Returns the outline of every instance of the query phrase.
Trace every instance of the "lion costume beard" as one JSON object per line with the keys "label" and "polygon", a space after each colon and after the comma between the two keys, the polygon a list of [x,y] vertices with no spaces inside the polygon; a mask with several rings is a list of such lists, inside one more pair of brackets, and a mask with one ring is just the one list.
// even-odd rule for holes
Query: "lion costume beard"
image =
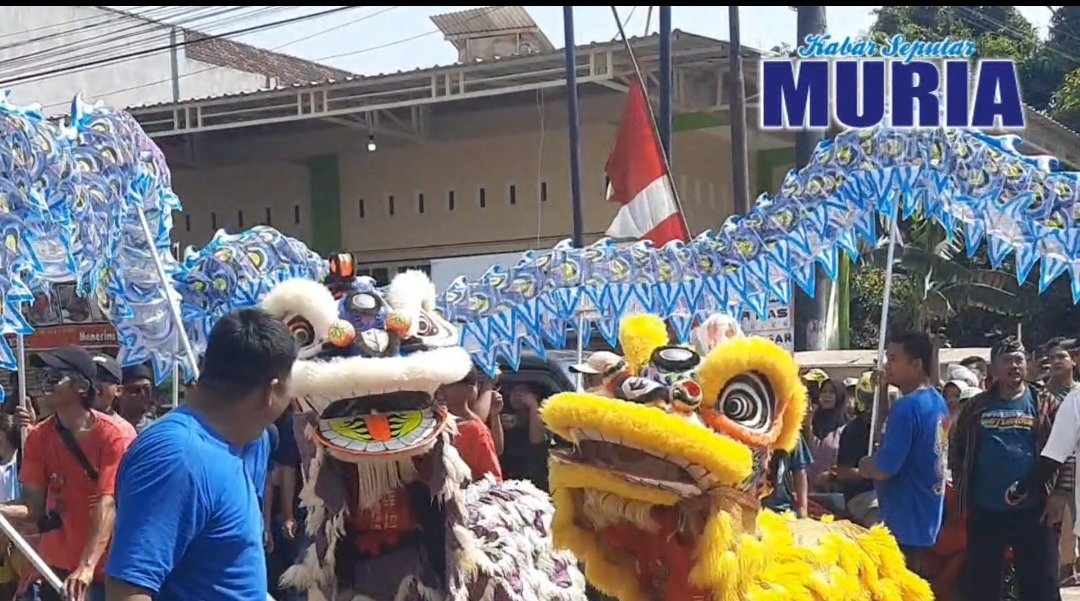
{"label": "lion costume beard", "polygon": [[[460,381],[471,370],[471,358],[457,344],[456,330],[432,310],[433,288],[424,273],[410,272],[397,276],[385,298],[371,287],[358,286],[337,301],[324,286],[300,279],[283,282],[265,298],[261,306],[287,323],[296,335],[301,358],[293,369],[292,386],[300,412],[294,416],[303,480],[299,501],[307,513],[305,527],[308,540],[299,561],[282,575],[282,584],[307,592],[310,601],[583,601],[585,582],[570,553],[552,549],[550,531],[554,509],[547,495],[526,482],[497,482],[491,477],[470,483],[470,470],[455,449],[456,421],[432,400],[438,387]],[[372,549],[355,543],[357,516],[374,516],[373,529],[395,531]],[[407,504],[413,527],[399,531],[381,519],[389,505],[401,499]],[[422,349],[399,357],[397,350]]]}

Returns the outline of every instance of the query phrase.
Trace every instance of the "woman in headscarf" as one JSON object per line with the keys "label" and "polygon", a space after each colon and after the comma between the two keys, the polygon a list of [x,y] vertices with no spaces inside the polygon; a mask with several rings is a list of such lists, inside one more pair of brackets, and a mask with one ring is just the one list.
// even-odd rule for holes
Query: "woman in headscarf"
{"label": "woman in headscarf", "polygon": [[830,492],[829,487],[830,482],[829,469],[835,464],[839,445],[840,433],[849,420],[844,388],[840,382],[828,378],[821,384],[818,396],[818,405],[811,416],[806,437],[811,452],[812,462],[807,471],[808,479],[814,492]]}

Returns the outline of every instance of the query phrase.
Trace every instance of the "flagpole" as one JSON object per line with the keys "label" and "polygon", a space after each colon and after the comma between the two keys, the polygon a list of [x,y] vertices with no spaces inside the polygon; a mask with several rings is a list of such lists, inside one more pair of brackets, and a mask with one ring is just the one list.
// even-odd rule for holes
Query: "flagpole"
{"label": "flagpole", "polygon": [[[636,86],[644,98],[644,103],[647,110],[653,133],[657,140],[660,140],[656,117],[653,111],[651,103],[643,84],[644,80],[640,67],[619,16],[617,6],[610,6],[618,30],[619,36],[629,56],[635,76],[642,85]],[[675,182],[668,155],[662,144],[658,144],[665,169],[669,177],[674,201],[687,236],[692,234]]]}
{"label": "flagpole", "polygon": [[584,232],[581,187],[580,126],[577,81],[576,49],[574,27],[573,6],[563,6],[565,49],[567,105],[569,125],[571,202],[574,246],[580,248],[584,247]]}

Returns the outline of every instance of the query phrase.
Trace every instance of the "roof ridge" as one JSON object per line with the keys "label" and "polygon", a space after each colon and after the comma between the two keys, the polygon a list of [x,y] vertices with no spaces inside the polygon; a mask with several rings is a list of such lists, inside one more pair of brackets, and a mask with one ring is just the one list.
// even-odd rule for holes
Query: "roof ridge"
{"label": "roof ridge", "polygon": [[271,49],[259,47],[255,45],[225,37],[214,36],[197,30],[191,30],[181,27],[177,28],[184,32],[185,37],[190,36],[200,37],[204,39],[192,41],[192,46],[204,41],[209,40],[233,45],[248,51],[253,51],[285,59],[299,61],[320,67],[327,70],[340,72],[342,76],[348,76],[352,77],[361,76],[359,74],[324,63]]}

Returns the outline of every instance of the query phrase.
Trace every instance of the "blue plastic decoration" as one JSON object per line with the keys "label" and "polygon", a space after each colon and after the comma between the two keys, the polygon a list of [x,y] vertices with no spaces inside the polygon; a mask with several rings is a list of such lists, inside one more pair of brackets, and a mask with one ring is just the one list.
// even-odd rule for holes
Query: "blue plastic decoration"
{"label": "blue plastic decoration", "polygon": [[504,271],[494,268],[477,280],[457,279],[439,299],[446,318],[463,323],[463,342],[481,367],[492,372],[499,362],[516,366],[523,351],[564,345],[567,329],[592,324],[612,342],[622,315],[648,311],[667,317],[677,335],[685,342],[695,321],[720,310],[737,316],[747,309],[764,317],[770,301],[790,302],[793,285],[813,294],[816,264],[831,278],[836,278],[839,251],[855,258],[860,240],[876,243],[879,217],[920,215],[940,222],[949,232],[961,231],[970,253],[986,242],[993,265],[1000,266],[1009,253],[1015,253],[1018,277],[1022,282],[1038,263],[1040,292],[1064,272],[1071,276],[1074,302],[1080,300],[1080,224],[1075,223],[1080,207],[1080,174],[1055,171],[1059,165],[1053,157],[1020,155],[1017,136],[994,136],[971,130],[898,130],[882,127],[845,132],[818,146],[807,168],[789,172],[776,196],[761,195],[748,215],[730,217],[718,231],[706,231],[688,243],[674,242],[658,249],[646,242],[620,245],[606,239],[584,248],[572,248],[567,241],[544,253],[527,253],[515,267]]}
{"label": "blue plastic decoration", "polygon": [[237,234],[230,234],[220,229],[209,244],[198,250],[190,248],[186,251],[181,268],[175,279],[175,286],[182,300],[181,308],[188,335],[197,353],[205,348],[206,337],[217,320],[232,310],[254,306],[276,284],[287,279],[302,278],[321,280],[329,271],[327,261],[301,243],[268,226],[258,226]]}

